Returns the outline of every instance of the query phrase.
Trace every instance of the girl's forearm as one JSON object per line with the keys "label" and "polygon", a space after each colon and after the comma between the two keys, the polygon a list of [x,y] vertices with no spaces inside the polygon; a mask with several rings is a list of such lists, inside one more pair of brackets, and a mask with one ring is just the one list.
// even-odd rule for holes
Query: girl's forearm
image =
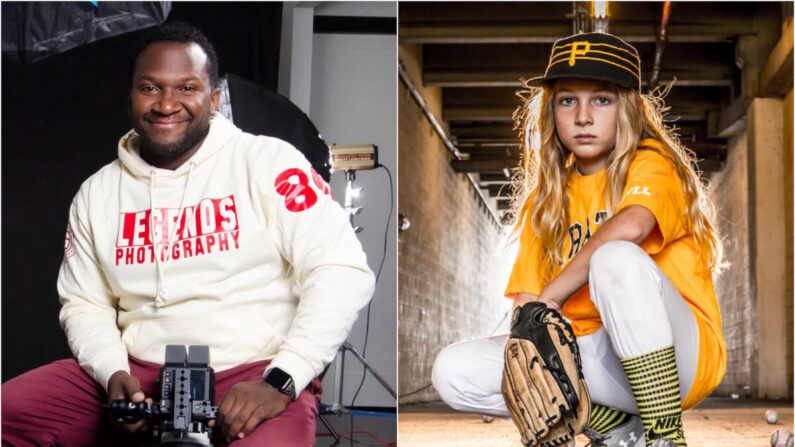
{"label": "girl's forearm", "polygon": [[591,257],[600,246],[608,242],[616,240],[629,241],[638,244],[642,243],[652,232],[656,225],[656,220],[653,214],[645,208],[640,206],[629,206],[618,213],[602,225],[598,229],[558,276],[547,285],[539,296],[539,300],[559,309],[572,294],[587,284]]}

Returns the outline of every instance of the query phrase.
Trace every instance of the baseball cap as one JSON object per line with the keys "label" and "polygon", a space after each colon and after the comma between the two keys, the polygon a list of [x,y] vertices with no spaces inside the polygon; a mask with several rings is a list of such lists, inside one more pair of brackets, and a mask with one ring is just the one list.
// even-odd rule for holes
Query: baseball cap
{"label": "baseball cap", "polygon": [[526,83],[530,86],[538,86],[559,79],[586,79],[606,82],[640,91],[641,87],[640,60],[637,50],[631,45],[614,35],[603,33],[580,33],[557,40],[553,45],[548,65],[544,76],[533,78]]}

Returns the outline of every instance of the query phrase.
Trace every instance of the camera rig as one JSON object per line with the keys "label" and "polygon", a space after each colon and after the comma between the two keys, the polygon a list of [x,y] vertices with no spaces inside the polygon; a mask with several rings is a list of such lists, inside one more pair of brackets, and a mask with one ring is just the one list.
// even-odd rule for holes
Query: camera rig
{"label": "camera rig", "polygon": [[207,426],[207,422],[216,417],[217,407],[213,405],[214,397],[214,371],[209,366],[209,346],[190,346],[187,351],[183,345],[166,345],[165,364],[159,371],[158,386],[160,393],[160,401],[133,403],[126,399],[113,400],[110,404],[103,405],[119,422],[134,423],[145,417],[149,418],[152,426],[152,436],[160,439],[161,445],[170,447],[211,446],[212,428]]}

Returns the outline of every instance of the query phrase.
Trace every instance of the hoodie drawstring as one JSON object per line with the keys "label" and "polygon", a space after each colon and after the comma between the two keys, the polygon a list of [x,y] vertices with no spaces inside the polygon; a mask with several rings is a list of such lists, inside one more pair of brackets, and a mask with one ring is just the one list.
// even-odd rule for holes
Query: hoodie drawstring
{"label": "hoodie drawstring", "polygon": [[154,228],[153,219],[155,211],[154,200],[154,191],[156,180],[156,174],[154,170],[150,171],[150,186],[149,190],[150,200],[150,215],[149,219],[150,235],[155,256],[155,260],[157,275],[157,289],[155,303],[155,307],[160,307],[165,304],[166,296],[166,291],[164,285],[165,268],[170,256],[170,248],[175,234],[185,208],[185,202],[195,164],[194,162],[190,162],[186,181],[176,221],[170,226],[166,247],[164,259],[161,261],[160,251],[158,249],[158,242],[154,236]]}

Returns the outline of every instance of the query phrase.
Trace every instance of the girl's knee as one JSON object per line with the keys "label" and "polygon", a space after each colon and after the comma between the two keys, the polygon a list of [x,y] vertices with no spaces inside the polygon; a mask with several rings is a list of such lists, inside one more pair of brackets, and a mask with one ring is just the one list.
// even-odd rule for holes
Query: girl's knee
{"label": "girl's knee", "polygon": [[648,274],[656,268],[653,260],[641,247],[634,243],[627,241],[610,241],[597,248],[591,257],[589,269],[589,283],[594,290],[619,288],[629,285],[631,281],[654,280],[654,276]]}
{"label": "girl's knee", "polygon": [[437,355],[432,368],[432,382],[434,387],[445,402],[456,394],[455,390],[452,384],[455,380],[456,376],[461,369],[458,352],[455,344],[446,347]]}
{"label": "girl's knee", "polygon": [[636,259],[649,256],[636,244],[632,242],[620,240],[605,242],[595,250],[590,261],[590,268],[591,272],[597,272],[624,271],[631,268],[637,264]]}

